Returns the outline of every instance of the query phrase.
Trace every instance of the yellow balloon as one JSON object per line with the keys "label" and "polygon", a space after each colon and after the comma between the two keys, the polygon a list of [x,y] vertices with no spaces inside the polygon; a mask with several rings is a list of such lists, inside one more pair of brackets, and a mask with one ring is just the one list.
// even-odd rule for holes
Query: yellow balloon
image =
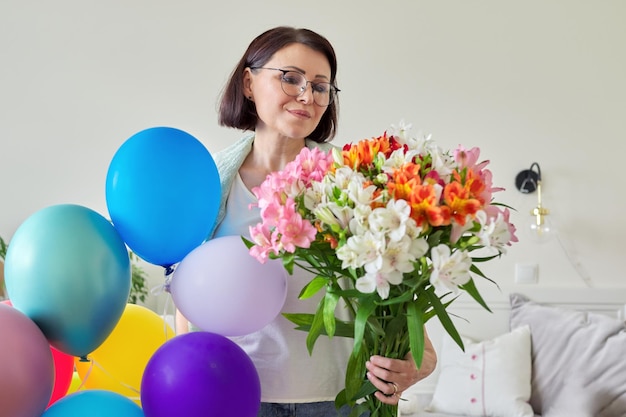
{"label": "yellow balloon", "polygon": [[74,371],[73,374],[71,382],[67,392],[66,395],[68,395],[77,391],[80,387],[82,383],[80,376],[77,371]]}
{"label": "yellow balloon", "polygon": [[127,397],[140,405],[140,391],[142,375],[149,360],[159,347],[175,336],[173,329],[166,323],[162,317],[145,307],[128,303],[118,323],[112,332],[104,342],[87,357],[88,361],[82,361],[78,357],[75,362],[77,371],[82,381],[84,389],[102,389],[112,391]]}

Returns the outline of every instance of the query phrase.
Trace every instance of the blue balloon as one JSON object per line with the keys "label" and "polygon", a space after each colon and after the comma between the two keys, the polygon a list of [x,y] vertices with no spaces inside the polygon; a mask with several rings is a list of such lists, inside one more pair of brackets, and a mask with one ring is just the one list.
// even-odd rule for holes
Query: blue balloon
{"label": "blue balloon", "polygon": [[171,127],[154,127],[139,132],[128,139],[116,152],[109,166],[106,181],[106,202],[113,223],[126,243],[139,257],[152,264],[168,267],[181,261],[185,255],[198,246],[206,239],[216,221],[221,195],[221,185],[216,165],[211,155],[201,142],[186,132]]}
{"label": "blue balloon", "polygon": [[131,269],[128,251],[122,239],[109,221],[93,210],[78,205],[65,204],[47,207],[33,214],[22,223],[12,238],[5,258],[5,278],[7,290],[13,306],[25,314],[38,325],[52,346],[65,353],[75,356],[85,356],[104,342],[122,316],[129,295],[131,280]]}
{"label": "blue balloon", "polygon": [[41,417],[81,417],[85,416],[94,417],[145,417],[141,408],[131,400],[115,392],[103,390],[86,390],[76,392],[68,395],[60,399],[54,403],[45,411]]}

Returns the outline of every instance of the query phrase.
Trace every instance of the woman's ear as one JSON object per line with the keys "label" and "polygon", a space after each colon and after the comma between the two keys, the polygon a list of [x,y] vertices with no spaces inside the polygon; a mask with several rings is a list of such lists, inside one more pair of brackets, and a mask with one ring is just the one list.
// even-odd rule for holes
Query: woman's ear
{"label": "woman's ear", "polygon": [[251,101],[253,96],[251,87],[252,81],[252,76],[251,71],[248,67],[244,69],[243,80],[243,92],[246,98],[250,99]]}

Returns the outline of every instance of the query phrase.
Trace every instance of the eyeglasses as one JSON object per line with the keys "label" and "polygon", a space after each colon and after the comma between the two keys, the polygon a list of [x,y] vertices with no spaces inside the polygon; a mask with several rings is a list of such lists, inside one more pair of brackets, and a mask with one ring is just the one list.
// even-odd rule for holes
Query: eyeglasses
{"label": "eyeglasses", "polygon": [[319,106],[324,107],[329,106],[333,101],[336,94],[340,91],[338,88],[327,82],[317,82],[309,81],[299,72],[291,70],[286,70],[277,68],[263,67],[250,67],[251,70],[264,69],[268,70],[279,71],[282,73],[281,80],[281,87],[284,93],[292,97],[299,97],[305,92],[308,84],[311,84],[312,93],[314,102]]}

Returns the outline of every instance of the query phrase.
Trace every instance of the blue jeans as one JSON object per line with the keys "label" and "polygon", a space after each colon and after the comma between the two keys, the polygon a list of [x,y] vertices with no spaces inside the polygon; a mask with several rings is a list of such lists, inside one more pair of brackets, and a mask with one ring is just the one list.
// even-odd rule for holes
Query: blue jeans
{"label": "blue jeans", "polygon": [[330,401],[325,402],[303,403],[284,403],[262,403],[257,417],[344,417],[348,416],[351,410],[347,405],[338,410],[335,407],[334,402]]}

